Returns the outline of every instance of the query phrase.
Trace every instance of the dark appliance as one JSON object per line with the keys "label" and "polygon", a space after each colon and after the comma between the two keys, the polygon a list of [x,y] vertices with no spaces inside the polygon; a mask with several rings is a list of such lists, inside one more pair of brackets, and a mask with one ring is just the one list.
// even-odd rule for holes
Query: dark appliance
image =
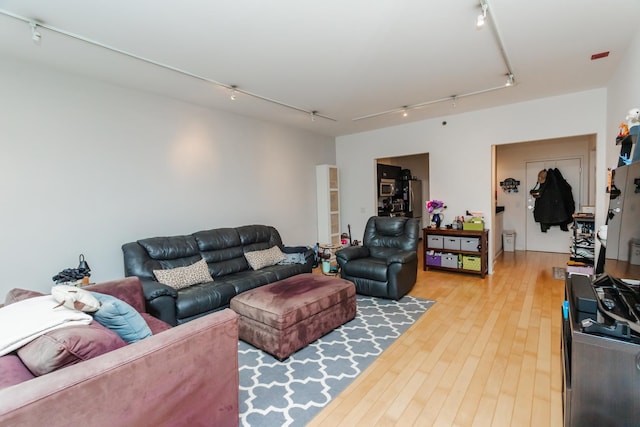
{"label": "dark appliance", "polygon": [[627,426],[636,425],[640,419],[640,332],[640,287],[637,282],[618,279],[605,273],[594,280],[589,275],[571,274],[566,279],[565,296],[566,300],[563,308],[562,349],[563,410],[565,426]]}

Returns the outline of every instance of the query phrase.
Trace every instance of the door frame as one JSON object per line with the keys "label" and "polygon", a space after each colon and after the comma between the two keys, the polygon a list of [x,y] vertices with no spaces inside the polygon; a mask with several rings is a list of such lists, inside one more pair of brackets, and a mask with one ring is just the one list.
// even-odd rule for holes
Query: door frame
{"label": "door frame", "polygon": [[[585,174],[585,159],[583,155],[577,155],[573,156],[565,156],[547,159],[525,160],[525,169],[526,201],[527,207],[525,210],[525,237],[524,247],[526,251],[541,251],[538,247],[532,248],[530,246],[532,240],[529,234],[531,229],[529,221],[533,221],[533,208],[529,207],[531,198],[528,192],[534,187],[537,180],[530,182],[529,173],[530,164],[537,163],[543,163],[545,167],[535,167],[538,171],[543,169],[556,168],[559,162],[568,161],[578,161],[579,171],[578,188],[571,182],[575,206],[575,212],[578,212],[584,200],[588,200],[588,179],[589,173]],[[556,234],[552,227],[549,231],[554,234]],[[566,244],[568,254],[569,243]],[[563,252],[551,251],[557,253]],[[567,243],[569,238],[567,235]],[[561,233],[566,235],[566,232]]]}

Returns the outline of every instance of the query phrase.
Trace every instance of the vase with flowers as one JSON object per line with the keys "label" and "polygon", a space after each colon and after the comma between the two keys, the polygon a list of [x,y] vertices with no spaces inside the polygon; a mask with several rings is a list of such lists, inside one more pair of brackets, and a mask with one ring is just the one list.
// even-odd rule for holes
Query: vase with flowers
{"label": "vase with flowers", "polygon": [[426,202],[426,209],[428,213],[432,215],[431,218],[432,222],[435,226],[435,228],[440,228],[443,217],[442,213],[447,207],[443,201],[438,200],[434,199],[435,200],[430,200]]}

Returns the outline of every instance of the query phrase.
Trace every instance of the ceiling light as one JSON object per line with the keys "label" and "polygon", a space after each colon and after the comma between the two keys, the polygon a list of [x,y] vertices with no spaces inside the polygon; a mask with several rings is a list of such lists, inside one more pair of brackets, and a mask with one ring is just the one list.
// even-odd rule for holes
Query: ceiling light
{"label": "ceiling light", "polygon": [[39,43],[41,40],[41,34],[38,30],[38,24],[34,22],[30,22],[32,33],[32,39],[35,43]]}
{"label": "ceiling light", "polygon": [[403,117],[407,117],[408,115],[407,108],[406,110],[407,106],[404,106],[402,111],[402,115]]}
{"label": "ceiling light", "polygon": [[481,14],[478,15],[476,24],[477,28],[479,28],[483,27],[486,21],[488,5],[485,1],[481,1],[481,6],[482,10]]}
{"label": "ceiling light", "polygon": [[315,122],[315,118],[317,114],[317,110],[316,112],[315,110],[310,112],[311,121],[314,122]]}
{"label": "ceiling light", "polygon": [[237,86],[233,85],[231,87],[231,93],[230,98],[233,102],[234,101],[236,100],[237,90],[236,91]]}
{"label": "ceiling light", "polygon": [[514,78],[513,74],[509,73],[508,75],[507,73],[507,80],[505,84],[506,87],[512,86],[514,83]]}

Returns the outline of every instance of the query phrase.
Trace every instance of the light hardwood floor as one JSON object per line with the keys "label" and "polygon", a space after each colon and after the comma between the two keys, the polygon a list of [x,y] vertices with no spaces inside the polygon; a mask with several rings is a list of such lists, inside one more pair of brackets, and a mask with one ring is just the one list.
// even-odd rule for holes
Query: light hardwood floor
{"label": "light hardwood floor", "polygon": [[362,374],[311,421],[310,426],[562,426],[562,387],[560,353],[561,313],[565,281],[553,278],[552,267],[565,267],[567,254],[516,251],[501,254],[494,267],[494,273],[482,279],[478,276],[438,271],[423,272],[421,259],[416,284],[409,295],[436,300],[436,304],[390,347]]}

